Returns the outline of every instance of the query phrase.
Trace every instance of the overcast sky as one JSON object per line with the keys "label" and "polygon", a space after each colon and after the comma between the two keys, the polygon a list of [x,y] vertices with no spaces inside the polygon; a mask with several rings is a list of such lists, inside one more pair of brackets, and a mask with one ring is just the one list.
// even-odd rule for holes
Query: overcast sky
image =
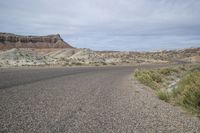
{"label": "overcast sky", "polygon": [[46,35],[60,33],[63,39],[67,42],[78,48],[89,48],[95,50],[151,50],[170,49],[192,47],[200,47],[200,0],[0,0],[0,32],[8,32],[25,35]]}

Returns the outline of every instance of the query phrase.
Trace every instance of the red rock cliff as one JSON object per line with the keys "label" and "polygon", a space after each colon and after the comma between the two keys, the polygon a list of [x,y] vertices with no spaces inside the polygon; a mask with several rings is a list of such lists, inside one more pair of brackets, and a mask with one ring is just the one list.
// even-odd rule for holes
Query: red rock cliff
{"label": "red rock cliff", "polygon": [[0,49],[20,48],[74,48],[63,40],[60,36],[59,34],[54,35],[42,36],[25,36],[17,35],[9,33],[1,33],[0,31]]}

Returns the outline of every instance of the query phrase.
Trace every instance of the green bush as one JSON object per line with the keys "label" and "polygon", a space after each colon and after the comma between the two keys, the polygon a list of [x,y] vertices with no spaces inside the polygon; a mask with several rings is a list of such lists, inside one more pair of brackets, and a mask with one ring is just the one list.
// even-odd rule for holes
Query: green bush
{"label": "green bush", "polygon": [[79,66],[84,65],[82,63],[78,62],[72,62],[71,65],[75,65]]}
{"label": "green bush", "polygon": [[152,79],[154,81],[158,83],[161,83],[162,82],[162,78],[160,74],[158,72],[151,70],[153,71],[149,71],[148,73]]}
{"label": "green bush", "polygon": [[157,94],[159,98],[160,99],[166,101],[164,102],[168,102],[170,98],[170,96],[168,92],[166,91],[168,90],[159,90],[158,89]]}
{"label": "green bush", "polygon": [[200,66],[196,67],[195,67],[190,70],[190,72],[200,72]]}
{"label": "green bush", "polygon": [[[157,95],[160,99],[165,101],[168,102],[176,103],[182,106],[187,109],[191,112],[196,114],[200,117],[200,66],[196,67],[193,67],[189,68],[185,67],[181,68],[182,67],[176,68],[166,68],[162,69],[148,70],[136,71],[134,75],[140,82],[152,88],[152,89],[156,90]],[[173,91],[168,92],[166,87],[165,85],[167,81],[171,81],[174,79],[169,77],[174,74],[177,76],[178,74],[181,78],[181,79],[178,83],[176,89],[171,90]]]}
{"label": "green bush", "polygon": [[154,89],[158,89],[160,87],[159,83],[163,82],[162,81],[161,75],[155,71],[151,70],[152,71],[139,71],[135,72],[135,77],[142,83]]}
{"label": "green bush", "polygon": [[107,65],[107,63],[106,62],[102,62],[102,65]]}
{"label": "green bush", "polygon": [[161,74],[168,76],[173,73],[177,73],[179,71],[177,69],[173,68],[163,68],[165,69],[160,69],[159,72]]}
{"label": "green bush", "polygon": [[197,70],[193,71],[188,74],[179,82],[177,91],[175,92],[175,96],[177,96],[176,100],[178,104],[179,104],[192,111],[193,112],[200,114],[200,72],[200,68],[197,72]]}

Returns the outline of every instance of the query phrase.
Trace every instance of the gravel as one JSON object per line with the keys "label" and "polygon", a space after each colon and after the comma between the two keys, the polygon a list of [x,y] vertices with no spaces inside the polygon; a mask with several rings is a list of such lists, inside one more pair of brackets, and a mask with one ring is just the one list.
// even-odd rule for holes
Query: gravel
{"label": "gravel", "polygon": [[[134,67],[108,67],[103,68],[56,68],[18,69],[1,69],[0,74],[0,132],[51,132],[70,132],[75,133],[79,132],[110,133],[129,133],[136,132],[140,133],[147,132],[192,132],[190,133],[200,132],[200,121],[198,118],[188,115],[178,107],[175,107],[158,99],[151,89],[140,84],[133,78]],[[3,80],[9,80],[11,86]]]}

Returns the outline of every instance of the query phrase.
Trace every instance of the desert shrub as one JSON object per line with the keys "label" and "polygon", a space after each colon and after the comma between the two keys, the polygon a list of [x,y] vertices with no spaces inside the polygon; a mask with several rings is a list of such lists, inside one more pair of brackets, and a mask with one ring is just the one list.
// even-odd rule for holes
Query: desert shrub
{"label": "desert shrub", "polygon": [[160,87],[159,83],[163,82],[162,81],[161,75],[155,71],[151,70],[152,71],[139,71],[135,72],[135,76],[139,81],[148,86],[154,89],[158,89]]}
{"label": "desert shrub", "polygon": [[[200,117],[200,66],[195,66],[197,67],[193,67],[187,68],[188,67],[180,68],[169,68],[150,70],[144,70],[136,71],[134,75],[140,82],[152,88],[152,89],[156,90],[157,95],[160,99],[165,101],[168,102],[177,103],[191,112],[196,114]],[[171,91],[168,91],[165,85],[164,87],[164,85],[167,81],[171,81],[174,79],[169,77],[176,72],[176,75],[180,75],[181,79],[178,83],[177,82],[176,88]]]}
{"label": "desert shrub", "polygon": [[70,64],[79,66],[84,65],[82,63],[78,62],[73,62]]}
{"label": "desert shrub", "polygon": [[177,69],[173,68],[162,68],[164,69],[160,69],[159,72],[159,73],[167,76],[173,73],[177,73],[179,71]]}
{"label": "desert shrub", "polygon": [[186,68],[183,66],[178,68],[182,71],[186,71]]}
{"label": "desert shrub", "polygon": [[189,71],[192,72],[200,72],[200,66],[198,66],[193,68]]}
{"label": "desert shrub", "polygon": [[174,96],[176,96],[176,102],[181,105],[190,110],[193,112],[200,114],[200,69],[195,69],[197,70],[193,70],[189,73],[180,81],[178,85],[178,89],[174,92]]}
{"label": "desert shrub", "polygon": [[107,63],[106,62],[102,62],[102,65],[107,65]]}
{"label": "desert shrub", "polygon": [[112,65],[116,65],[116,63],[112,62],[113,63],[109,63]]}
{"label": "desert shrub", "polygon": [[44,61],[45,66],[46,65],[51,65],[46,61]]}
{"label": "desert shrub", "polygon": [[154,81],[158,83],[161,83],[162,82],[162,78],[160,74],[158,72],[151,70],[153,71],[149,71],[149,73],[148,73],[152,79]]}
{"label": "desert shrub", "polygon": [[76,63],[76,65],[83,65],[83,63]]}
{"label": "desert shrub", "polygon": [[160,99],[166,101],[164,102],[168,102],[170,98],[170,96],[169,92],[166,91],[168,90],[162,89],[157,91],[157,95],[159,98]]}

